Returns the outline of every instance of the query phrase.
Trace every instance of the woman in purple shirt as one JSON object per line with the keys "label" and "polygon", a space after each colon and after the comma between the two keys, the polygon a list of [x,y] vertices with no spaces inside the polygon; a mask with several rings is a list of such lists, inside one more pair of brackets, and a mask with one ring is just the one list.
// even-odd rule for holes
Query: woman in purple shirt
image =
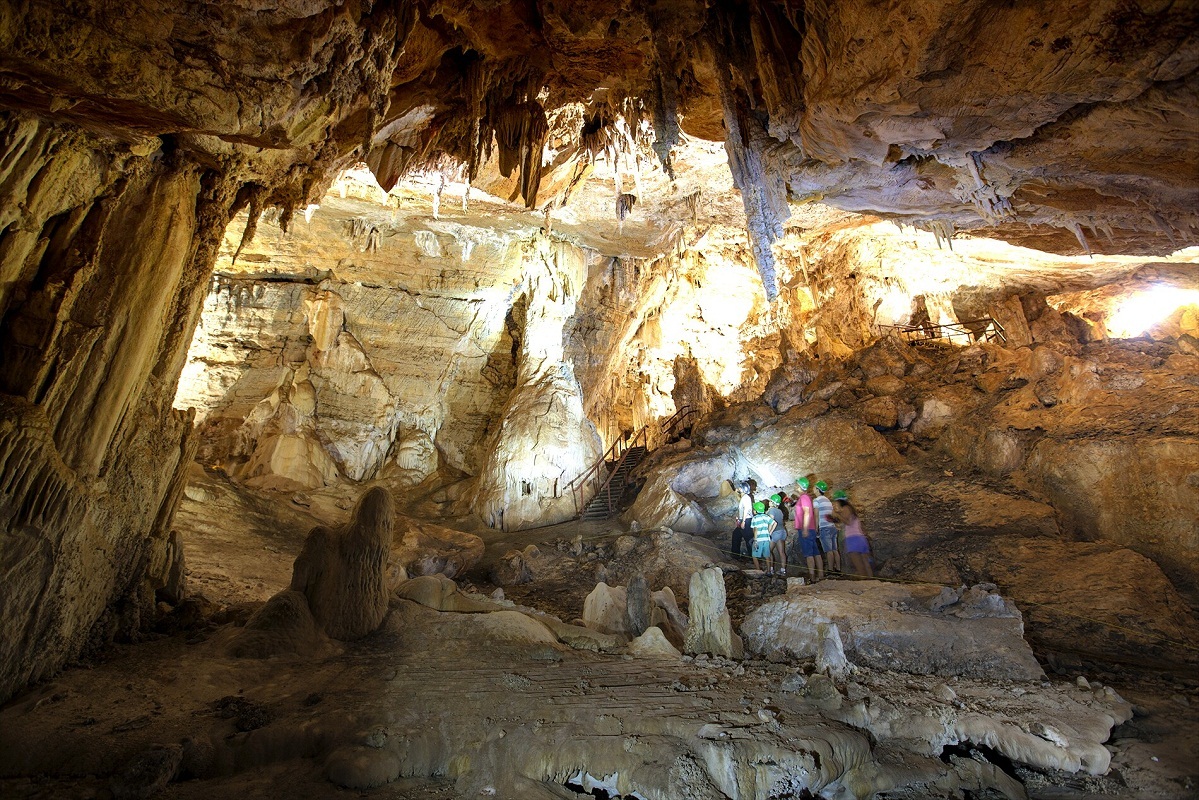
{"label": "woman in purple shirt", "polygon": [[869,578],[873,578],[869,544],[861,527],[860,517],[849,501],[845,492],[839,491],[834,494],[835,511],[831,517],[834,521],[844,525],[845,543],[844,547],[854,573]]}

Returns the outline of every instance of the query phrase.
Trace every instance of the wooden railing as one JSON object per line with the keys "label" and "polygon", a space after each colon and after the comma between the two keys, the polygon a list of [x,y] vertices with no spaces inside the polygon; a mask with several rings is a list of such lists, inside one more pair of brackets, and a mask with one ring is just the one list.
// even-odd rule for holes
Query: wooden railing
{"label": "wooden railing", "polygon": [[[630,437],[616,442],[584,473],[567,484],[557,496],[566,491],[571,491],[574,502],[576,516],[582,515],[587,506],[588,488],[594,486],[596,490],[589,494],[593,497],[606,491],[614,476],[618,473],[628,457],[631,450],[638,446],[649,447],[649,433],[652,426],[662,432],[663,438],[669,437],[672,432],[682,427],[682,423],[698,414],[698,410],[685,405],[664,421],[643,426]],[[611,469],[601,476],[602,472],[609,461],[613,461]],[[610,512],[613,501],[609,495]]]}
{"label": "wooden railing", "polygon": [[[988,342],[996,341],[1006,343],[1006,332],[1000,323],[992,318],[981,318],[956,323],[935,325],[930,322],[917,325],[878,325],[883,332],[893,331],[908,342],[916,342],[944,340],[954,343],[968,344],[982,339]],[[955,341],[955,337],[961,338],[962,342]]]}

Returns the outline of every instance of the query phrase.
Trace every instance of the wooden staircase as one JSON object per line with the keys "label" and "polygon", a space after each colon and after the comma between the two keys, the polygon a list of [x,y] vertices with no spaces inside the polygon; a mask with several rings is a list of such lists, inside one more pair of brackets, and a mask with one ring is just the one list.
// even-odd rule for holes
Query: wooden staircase
{"label": "wooden staircase", "polygon": [[566,486],[575,498],[576,518],[587,520],[609,519],[621,510],[621,501],[629,484],[630,475],[649,453],[649,433],[651,426],[661,430],[661,440],[668,442],[676,440],[688,429],[697,411],[689,406],[685,406],[665,421],[644,426],[627,439],[616,442],[587,472]]}
{"label": "wooden staircase", "polygon": [[611,518],[619,507],[620,501],[629,482],[628,478],[633,469],[638,466],[648,453],[646,446],[638,445],[627,450],[626,456],[613,463],[608,464],[610,477],[587,505],[580,518],[584,520]]}

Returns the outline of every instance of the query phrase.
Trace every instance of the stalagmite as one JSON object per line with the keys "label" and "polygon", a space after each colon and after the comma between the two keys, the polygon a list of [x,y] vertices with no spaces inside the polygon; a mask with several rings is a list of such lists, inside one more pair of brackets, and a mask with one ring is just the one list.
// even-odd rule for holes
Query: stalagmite
{"label": "stalagmite", "polygon": [[387,585],[384,573],[394,525],[394,501],[386,489],[375,487],[360,498],[349,523],[335,529],[319,527],[310,532],[295,563],[289,590],[304,596],[317,624],[324,633],[334,639],[351,640],[363,637],[378,627],[387,608]]}

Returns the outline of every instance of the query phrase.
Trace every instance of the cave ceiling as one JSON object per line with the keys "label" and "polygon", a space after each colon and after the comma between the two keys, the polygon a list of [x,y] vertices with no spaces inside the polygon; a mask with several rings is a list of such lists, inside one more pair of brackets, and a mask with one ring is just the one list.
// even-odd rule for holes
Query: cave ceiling
{"label": "cave ceiling", "polygon": [[1199,240],[1199,25],[1199,4],[1188,2],[997,3],[980,0],[905,2],[695,2],[437,0],[433,2],[291,0],[80,2],[29,0],[0,7],[0,104],[106,132],[134,153],[192,160],[244,178],[244,201],[253,207],[280,206],[286,216],[319,199],[338,169],[365,160],[386,189],[413,168],[451,159],[478,185],[537,209],[561,206],[599,154],[626,151],[638,140],[677,178],[672,154],[681,137],[724,141],[733,182],[740,191],[751,244],[769,296],[776,290],[771,248],[794,209],[813,201],[950,234],[958,229],[1059,253],[1099,252],[1162,255]]}

